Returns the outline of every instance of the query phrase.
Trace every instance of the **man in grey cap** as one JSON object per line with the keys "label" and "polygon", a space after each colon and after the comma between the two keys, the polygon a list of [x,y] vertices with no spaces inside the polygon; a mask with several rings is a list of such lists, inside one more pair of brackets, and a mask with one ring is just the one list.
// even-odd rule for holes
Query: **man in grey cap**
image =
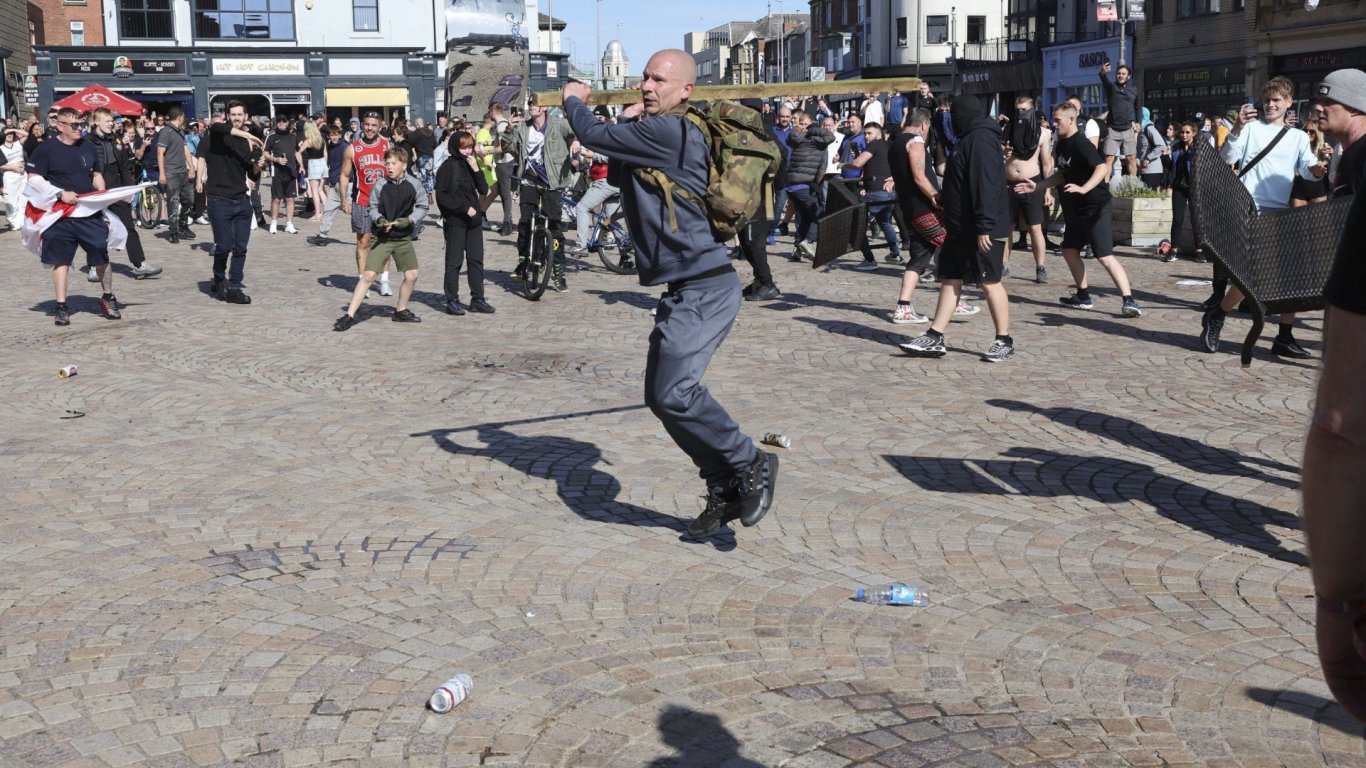
{"label": "man in grey cap", "polygon": [[1360,190],[1366,177],[1366,141],[1361,141],[1366,134],[1366,72],[1355,69],[1342,69],[1330,73],[1316,89],[1314,113],[1320,129],[1337,140],[1341,146],[1332,180],[1333,196],[1347,195]]}

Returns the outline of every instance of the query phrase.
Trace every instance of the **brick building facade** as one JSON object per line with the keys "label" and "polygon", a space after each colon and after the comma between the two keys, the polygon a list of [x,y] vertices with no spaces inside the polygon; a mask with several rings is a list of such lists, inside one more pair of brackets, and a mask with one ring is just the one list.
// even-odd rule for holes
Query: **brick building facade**
{"label": "brick building facade", "polygon": [[1198,115],[1209,116],[1220,115],[1243,104],[1248,94],[1259,93],[1263,77],[1249,57],[1253,50],[1250,40],[1256,15],[1254,8],[1244,6],[1244,0],[1148,0],[1147,21],[1136,24],[1135,79],[1139,84],[1143,105],[1148,107],[1158,121],[1185,120]]}
{"label": "brick building facade", "polygon": [[27,0],[27,15],[35,46],[105,46],[105,32],[103,24],[103,4],[98,0]]}

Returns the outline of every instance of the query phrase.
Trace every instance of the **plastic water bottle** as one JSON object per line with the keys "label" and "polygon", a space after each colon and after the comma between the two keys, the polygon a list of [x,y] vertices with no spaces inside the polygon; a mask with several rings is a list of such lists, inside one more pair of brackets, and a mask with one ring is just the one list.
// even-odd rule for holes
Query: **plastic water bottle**
{"label": "plastic water bottle", "polygon": [[428,702],[429,708],[434,712],[443,714],[448,712],[467,698],[474,688],[471,676],[462,672],[455,675],[434,691]]}
{"label": "plastic water bottle", "polygon": [[854,600],[880,605],[901,605],[919,607],[925,607],[929,605],[929,596],[927,590],[921,587],[894,584],[884,588],[872,590],[857,589]]}

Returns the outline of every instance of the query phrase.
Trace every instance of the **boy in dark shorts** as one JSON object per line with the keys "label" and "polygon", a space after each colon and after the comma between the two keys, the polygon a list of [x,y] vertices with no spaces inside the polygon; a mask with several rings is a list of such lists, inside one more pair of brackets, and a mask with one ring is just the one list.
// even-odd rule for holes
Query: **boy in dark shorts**
{"label": "boy in dark shorts", "polygon": [[404,280],[399,290],[392,321],[397,322],[421,322],[421,318],[406,308],[418,277],[418,263],[412,241],[418,225],[426,216],[428,209],[426,193],[419,180],[407,174],[408,154],[405,149],[394,147],[385,152],[385,178],[376,181],[370,193],[368,210],[376,242],[369,249],[361,276],[346,313],[334,323],[334,331],[346,331],[354,325],[356,313],[370,288],[387,260],[392,259],[396,268],[403,272]]}
{"label": "boy in dark shorts", "polygon": [[1053,111],[1059,139],[1055,151],[1055,172],[1040,182],[1028,180],[1014,184],[1016,194],[1030,194],[1037,190],[1062,185],[1061,201],[1066,225],[1061,251],[1076,284],[1076,294],[1059,299],[1063,305],[1080,309],[1092,309],[1093,303],[1088,288],[1085,265],[1081,258],[1081,249],[1089,244],[1097,260],[1106,270],[1122,297],[1121,314],[1127,318],[1140,317],[1142,312],[1132,296],[1126,271],[1113,254],[1112,208],[1108,180],[1110,166],[1079,129],[1077,109],[1068,101],[1055,106]]}

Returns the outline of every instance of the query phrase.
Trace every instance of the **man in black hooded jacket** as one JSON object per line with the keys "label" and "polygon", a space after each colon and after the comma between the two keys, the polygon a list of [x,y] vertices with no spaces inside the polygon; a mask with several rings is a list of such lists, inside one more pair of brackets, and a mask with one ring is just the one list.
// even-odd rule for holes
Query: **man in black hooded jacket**
{"label": "man in black hooded jacket", "polygon": [[[115,120],[112,110],[102,107],[96,109],[92,115],[92,129],[87,137],[96,148],[102,174],[107,189],[136,185],[139,181],[133,172],[131,148],[123,144],[120,133],[115,130]],[[110,204],[108,211],[118,217],[127,231],[126,251],[133,266],[132,274],[136,280],[159,275],[163,268],[148,265],[133,217],[131,205],[127,200]],[[89,272],[89,282],[100,282],[94,268],[88,265],[83,271]]]}
{"label": "man in black hooded jacket", "polygon": [[951,110],[952,129],[959,142],[947,163],[941,194],[947,238],[942,247],[939,264],[941,289],[933,323],[925,333],[899,346],[912,357],[942,357],[946,351],[944,333],[958,305],[964,280],[973,280],[981,285],[995,326],[996,338],[983,355],[985,361],[998,362],[1010,359],[1014,352],[1013,340],[1009,335],[1008,297],[1002,282],[1005,246],[1011,229],[1001,135],[997,122],[985,114],[979,100],[973,95],[956,95]]}

